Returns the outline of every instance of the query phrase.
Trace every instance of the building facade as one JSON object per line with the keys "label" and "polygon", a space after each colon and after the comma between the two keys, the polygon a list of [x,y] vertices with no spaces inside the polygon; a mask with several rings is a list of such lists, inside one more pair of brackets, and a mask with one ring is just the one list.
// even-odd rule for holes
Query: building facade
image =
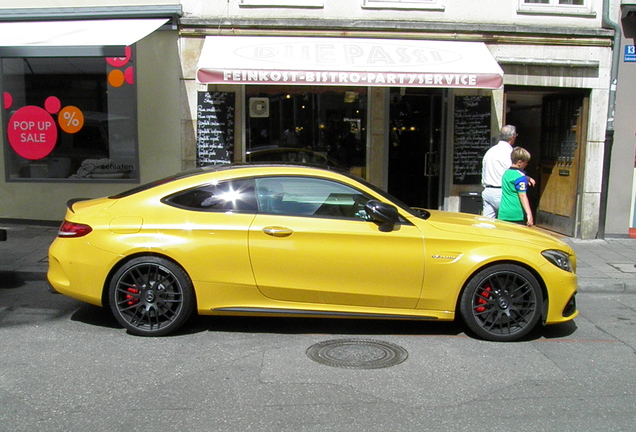
{"label": "building facade", "polygon": [[10,1],[0,5],[0,90],[3,95],[1,130],[3,150],[0,154],[0,219],[59,221],[64,217],[66,201],[73,198],[104,196],[181,170],[180,119],[181,115],[180,62],[178,47],[178,19],[182,11],[178,1],[104,1],[100,3],[67,0],[62,8],[47,1]]}
{"label": "building facade", "polygon": [[[361,176],[413,206],[479,212],[481,158],[504,123],[518,126],[518,143],[534,155],[528,173],[538,181],[530,196],[539,226],[574,237],[595,238],[605,230],[608,235],[626,235],[633,226],[633,203],[615,223],[614,213],[605,211],[620,195],[611,185],[613,161],[604,164],[604,154],[621,155],[635,148],[617,130],[611,147],[607,144],[608,112],[612,111],[615,30],[610,23],[621,21],[622,7],[618,0],[526,0],[467,2],[459,0],[186,0],[129,6],[122,0],[96,8],[85,2],[68,2],[78,11],[91,11],[104,20],[157,18],[158,11],[168,12],[166,22],[110,57],[93,82],[81,83],[109,96],[89,105],[75,94],[67,100],[42,88],[40,99],[21,99],[21,92],[37,87],[27,78],[37,58],[2,39],[2,87],[14,100],[3,112],[4,155],[1,161],[6,174],[0,193],[0,218],[55,220],[64,216],[60,203],[77,196],[98,196],[120,191],[126,184],[149,181],[179,170],[209,164],[255,160],[327,161]],[[25,22],[29,13],[51,22],[68,8],[49,9],[43,1],[26,4],[15,2],[3,24]],[[47,155],[27,153],[41,134],[36,115],[43,109],[56,122],[59,139]],[[90,130],[107,139],[87,150],[79,134]],[[120,92],[136,87],[135,107],[114,100]],[[87,127],[70,134],[81,110]],[[134,75],[116,59],[137,61]],[[118,125],[135,116],[136,131]],[[123,136],[135,144],[126,146],[114,140]],[[49,73],[49,83],[57,83],[58,72]],[[633,179],[626,194],[634,196]],[[49,48],[49,58],[62,58]]]}
{"label": "building facade", "polygon": [[625,226],[629,226],[630,237],[636,238],[636,124],[633,113],[636,109],[636,92],[632,84],[636,79],[636,2],[624,0],[621,2],[620,15],[616,21],[618,25],[620,45],[615,52],[615,62],[618,66],[617,77],[616,106],[614,118],[614,137],[613,144],[607,155],[609,169],[606,173],[607,195],[607,211],[605,227],[606,236],[623,236],[625,232]]}

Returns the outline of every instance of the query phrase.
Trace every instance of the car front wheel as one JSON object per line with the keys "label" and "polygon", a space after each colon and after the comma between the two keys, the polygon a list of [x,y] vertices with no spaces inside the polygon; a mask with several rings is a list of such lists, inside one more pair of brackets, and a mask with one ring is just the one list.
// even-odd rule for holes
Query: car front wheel
{"label": "car front wheel", "polygon": [[490,267],[479,272],[468,283],[462,295],[460,302],[460,313],[465,323],[477,336],[487,340],[496,341],[512,341],[517,340],[528,334],[537,324],[541,315],[541,307],[543,300],[542,292],[536,278],[528,271],[520,266],[509,264],[503,264]]}
{"label": "car front wheel", "polygon": [[131,333],[144,336],[161,336],[173,332],[188,320],[195,308],[194,292],[192,282],[185,272],[177,265],[167,260],[156,257],[138,257],[128,262],[114,274],[109,287],[109,301],[112,312],[118,322]]}

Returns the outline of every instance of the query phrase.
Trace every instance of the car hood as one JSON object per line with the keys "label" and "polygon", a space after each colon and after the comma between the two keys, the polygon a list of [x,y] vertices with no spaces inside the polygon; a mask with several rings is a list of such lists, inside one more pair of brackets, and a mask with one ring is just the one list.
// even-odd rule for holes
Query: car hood
{"label": "car hood", "polygon": [[563,241],[554,236],[535,227],[531,228],[517,224],[484,217],[479,215],[432,210],[428,210],[430,217],[426,220],[431,226],[439,230],[452,232],[456,233],[460,231],[470,235],[478,236],[484,239],[487,237],[494,240],[519,241],[531,244],[544,249],[555,248],[568,252],[573,255],[572,249]]}

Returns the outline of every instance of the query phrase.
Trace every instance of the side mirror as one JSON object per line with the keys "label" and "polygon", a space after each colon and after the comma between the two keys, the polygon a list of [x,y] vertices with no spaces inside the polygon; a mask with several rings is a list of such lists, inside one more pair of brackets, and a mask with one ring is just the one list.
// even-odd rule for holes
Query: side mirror
{"label": "side mirror", "polygon": [[376,200],[369,200],[365,206],[365,210],[373,220],[380,223],[379,230],[383,232],[389,232],[393,230],[395,224],[399,219],[399,215],[396,207]]}

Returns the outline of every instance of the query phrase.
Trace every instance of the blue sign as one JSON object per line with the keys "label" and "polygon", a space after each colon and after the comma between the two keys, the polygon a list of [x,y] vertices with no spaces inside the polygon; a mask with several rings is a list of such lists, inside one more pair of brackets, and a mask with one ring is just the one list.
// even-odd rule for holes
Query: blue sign
{"label": "blue sign", "polygon": [[624,62],[636,62],[636,46],[634,45],[627,45],[625,46],[624,55]]}

